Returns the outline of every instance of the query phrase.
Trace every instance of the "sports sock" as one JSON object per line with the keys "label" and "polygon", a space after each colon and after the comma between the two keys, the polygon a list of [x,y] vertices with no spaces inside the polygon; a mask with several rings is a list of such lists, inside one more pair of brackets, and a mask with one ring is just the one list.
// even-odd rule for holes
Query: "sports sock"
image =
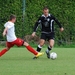
{"label": "sports sock", "polygon": [[48,48],[49,51],[52,50],[52,49],[49,45]]}
{"label": "sports sock", "polygon": [[52,50],[52,49],[49,45],[47,51],[48,52]]}
{"label": "sports sock", "polygon": [[0,57],[5,54],[8,50],[7,49],[3,49],[0,53]]}
{"label": "sports sock", "polygon": [[40,52],[42,48],[40,45],[39,46],[38,44],[37,51]]}
{"label": "sports sock", "polygon": [[26,45],[27,50],[34,54],[35,55],[37,55],[39,53],[33,49],[29,44],[27,47]]}

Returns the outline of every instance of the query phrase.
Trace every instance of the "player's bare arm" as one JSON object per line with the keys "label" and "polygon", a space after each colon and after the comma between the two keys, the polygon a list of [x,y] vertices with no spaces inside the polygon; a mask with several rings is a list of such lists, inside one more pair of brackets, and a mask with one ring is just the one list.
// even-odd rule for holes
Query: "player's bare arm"
{"label": "player's bare arm", "polygon": [[8,28],[6,27],[3,32],[3,38],[7,33]]}

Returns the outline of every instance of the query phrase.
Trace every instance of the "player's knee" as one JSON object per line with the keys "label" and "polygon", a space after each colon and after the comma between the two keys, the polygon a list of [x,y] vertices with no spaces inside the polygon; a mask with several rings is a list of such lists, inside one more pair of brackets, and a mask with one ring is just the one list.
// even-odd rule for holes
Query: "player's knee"
{"label": "player's knee", "polygon": [[40,46],[42,47],[44,45],[45,41],[40,41]]}
{"label": "player's knee", "polygon": [[23,45],[25,46],[27,46],[30,45],[26,42],[25,41]]}
{"label": "player's knee", "polygon": [[45,43],[40,43],[41,48],[44,44]]}

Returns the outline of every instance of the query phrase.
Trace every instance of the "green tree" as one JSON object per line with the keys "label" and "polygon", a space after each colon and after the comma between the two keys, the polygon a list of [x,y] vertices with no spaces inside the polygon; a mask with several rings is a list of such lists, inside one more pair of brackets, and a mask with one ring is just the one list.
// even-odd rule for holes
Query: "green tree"
{"label": "green tree", "polygon": [[[75,40],[75,22],[74,24],[75,20],[75,9],[74,11],[75,7],[75,0],[26,0],[26,7],[25,20],[25,24],[23,27],[23,22],[22,15],[23,17],[22,8],[23,10],[22,4],[22,0],[0,0],[0,40],[3,40],[2,33],[4,26],[3,26],[6,21],[8,21],[9,16],[10,14],[14,14],[17,15],[16,29],[16,33],[18,37],[22,37],[22,35],[27,35],[32,33],[33,32],[33,28],[35,23],[40,15],[42,14],[42,10],[44,6],[48,6],[50,10],[51,15],[52,14],[60,21],[64,28],[65,29],[64,32],[60,33],[59,30],[59,29],[56,23],[55,24],[56,35],[55,39],[56,37],[56,42],[63,41],[65,43],[70,42],[74,42]],[[38,34],[39,35],[40,35],[39,31]],[[25,31],[22,31],[23,30]]]}

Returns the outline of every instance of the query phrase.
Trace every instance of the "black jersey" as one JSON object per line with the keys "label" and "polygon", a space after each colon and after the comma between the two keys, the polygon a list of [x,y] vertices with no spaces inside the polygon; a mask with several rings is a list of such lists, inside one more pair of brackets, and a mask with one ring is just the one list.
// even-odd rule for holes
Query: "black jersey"
{"label": "black jersey", "polygon": [[54,21],[57,23],[60,28],[62,27],[60,23],[53,15],[49,14],[47,18],[45,15],[43,15],[40,17],[39,18],[37,22],[36,22],[34,27],[34,31],[35,33],[37,29],[40,24],[42,33],[45,33],[54,32]]}

